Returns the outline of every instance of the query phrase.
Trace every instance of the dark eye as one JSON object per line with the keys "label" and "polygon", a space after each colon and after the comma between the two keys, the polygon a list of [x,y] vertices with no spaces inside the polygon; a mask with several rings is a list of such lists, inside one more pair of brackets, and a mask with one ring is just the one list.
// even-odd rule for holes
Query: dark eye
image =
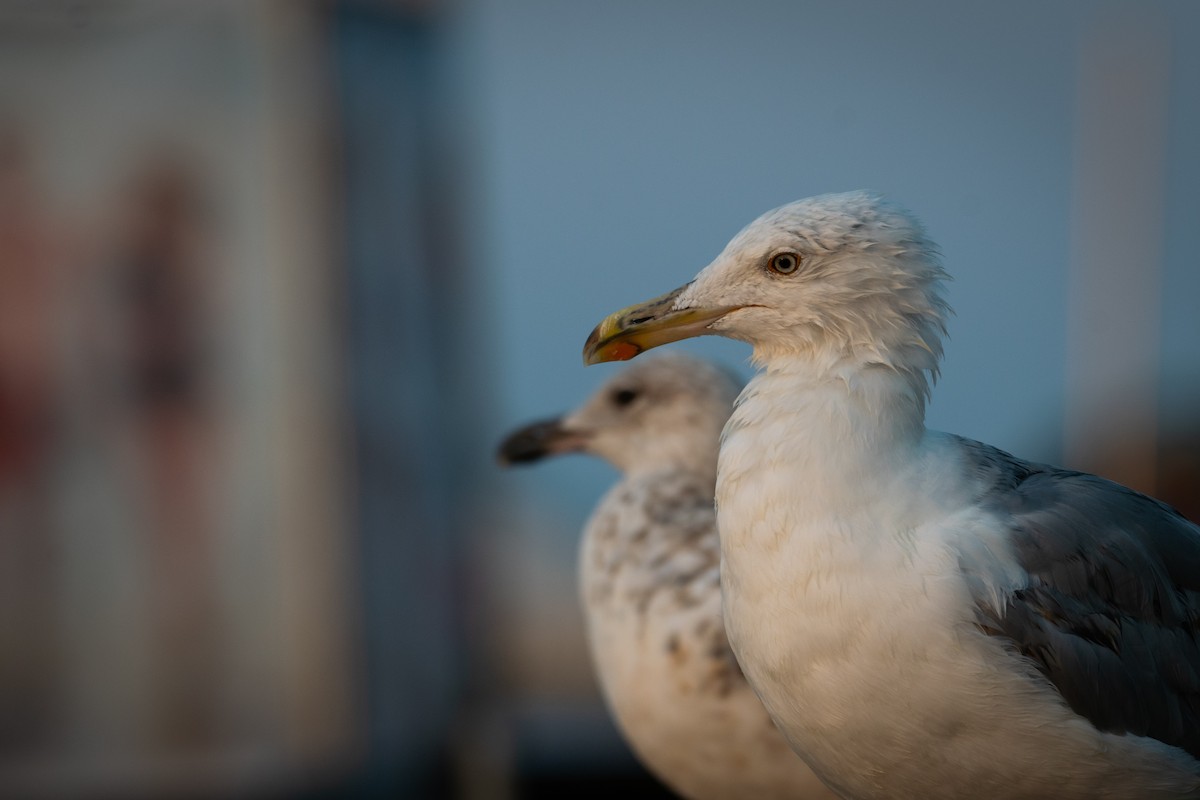
{"label": "dark eye", "polygon": [[781,275],[790,275],[796,272],[799,267],[801,259],[798,253],[788,251],[784,251],[771,256],[768,262],[768,266],[771,271]]}
{"label": "dark eye", "polygon": [[638,394],[636,391],[629,389],[623,389],[615,392],[612,397],[614,404],[620,407],[624,407],[629,405],[637,398]]}

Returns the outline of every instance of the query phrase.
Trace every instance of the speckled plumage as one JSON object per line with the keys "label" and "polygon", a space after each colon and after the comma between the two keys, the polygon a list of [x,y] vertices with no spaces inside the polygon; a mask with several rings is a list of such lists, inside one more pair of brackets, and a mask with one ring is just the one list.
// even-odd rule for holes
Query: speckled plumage
{"label": "speckled plumage", "polygon": [[[942,271],[935,250],[914,217],[872,195],[860,192],[811,198],[771,211],[744,229],[692,283],[656,302],[651,315],[632,307],[599,327],[587,347],[625,354],[612,346],[653,330],[648,347],[672,340],[672,319],[687,336],[703,329],[750,343],[761,371],[742,392],[722,437],[717,488],[726,630],[747,677],[792,745],[827,783],[847,798],[876,799],[1199,798],[1200,769],[1195,728],[1200,701],[1200,529],[1150,498],[1092,476],[1029,464],[985,445],[924,428],[924,406],[937,368],[947,307],[941,296]],[[793,253],[799,266],[783,275],[771,265],[777,252]]]}
{"label": "speckled plumage", "polygon": [[[731,377],[708,363],[682,355],[648,360],[614,377],[579,410],[556,423],[542,423],[540,441],[569,441],[554,452],[581,450],[604,457],[624,473],[603,498],[586,525],[580,555],[580,588],[593,660],[604,695],[624,735],[645,765],[675,791],[694,800],[749,798],[834,798],[788,747],[742,675],[726,637],[721,617],[718,544],[713,503],[718,437],[738,389]],[[528,459],[538,457],[537,447],[519,431],[505,448]],[[635,396],[623,404],[616,402],[623,391]]]}

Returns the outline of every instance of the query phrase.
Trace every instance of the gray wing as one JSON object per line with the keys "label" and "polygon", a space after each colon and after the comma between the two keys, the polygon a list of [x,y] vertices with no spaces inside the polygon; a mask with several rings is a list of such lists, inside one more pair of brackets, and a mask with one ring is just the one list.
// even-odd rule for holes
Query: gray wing
{"label": "gray wing", "polygon": [[964,439],[962,444],[988,489],[978,501],[1007,523],[1018,560],[1030,577],[1028,585],[1011,593],[1003,610],[978,601],[979,625],[990,634],[1007,638],[1015,650],[1032,661],[1074,711],[1105,732],[1146,736],[1180,748],[1200,759],[1200,529],[1163,503],[1097,476],[1024,462],[994,448]]}

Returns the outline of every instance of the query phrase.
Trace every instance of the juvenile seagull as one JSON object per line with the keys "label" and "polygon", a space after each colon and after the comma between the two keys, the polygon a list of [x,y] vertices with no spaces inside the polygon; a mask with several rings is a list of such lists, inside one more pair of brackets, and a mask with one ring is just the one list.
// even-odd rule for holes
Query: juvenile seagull
{"label": "juvenile seagull", "polygon": [[835,797],[792,752],[743,678],[728,644],[721,619],[718,542],[713,505],[718,439],[739,388],[731,376],[707,362],[684,356],[654,358],[624,371],[603,385],[580,409],[561,419],[534,424],[510,434],[499,450],[502,462],[529,462],[560,453],[582,452],[601,457],[624,474],[599,503],[585,529],[579,564],[582,598],[591,653],[605,697],[627,740],[646,766],[675,791],[692,800],[758,798],[830,798]]}
{"label": "juvenile seagull", "polygon": [[670,294],[611,316],[596,328],[584,349],[587,363],[628,358],[649,347],[710,332],[750,343],[760,372],[743,391],[722,436],[717,491],[726,628],[746,676],[796,751],[837,791],[851,798],[1200,798],[1200,530],[1164,504],[1099,477],[1023,461],[988,445],[924,428],[924,408],[938,367],[947,312],[936,249],[913,216],[865,192],[808,198],[769,212],[745,228],[695,280]]}

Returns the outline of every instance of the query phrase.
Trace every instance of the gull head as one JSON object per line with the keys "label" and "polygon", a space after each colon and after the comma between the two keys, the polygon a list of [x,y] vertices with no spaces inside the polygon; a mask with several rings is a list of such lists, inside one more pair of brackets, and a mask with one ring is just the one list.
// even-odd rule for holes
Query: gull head
{"label": "gull head", "polygon": [[602,458],[626,474],[670,468],[682,468],[715,475],[720,434],[741,386],[734,376],[710,362],[682,354],[665,354],[630,366],[607,381],[576,410],[560,418],[533,423],[511,433],[500,445],[498,456],[502,464],[526,463],[565,453],[582,452]]}
{"label": "gull head", "polygon": [[859,191],[806,198],[767,212],[738,233],[718,256],[689,283],[665,295],[611,314],[593,331],[584,348],[585,364],[628,359],[647,349],[691,336],[717,334],[752,344],[756,363],[769,366],[778,359],[801,357],[831,364],[881,365],[910,372],[936,374],[948,308],[940,293],[944,275],[936,250],[913,215],[872,193]]}

